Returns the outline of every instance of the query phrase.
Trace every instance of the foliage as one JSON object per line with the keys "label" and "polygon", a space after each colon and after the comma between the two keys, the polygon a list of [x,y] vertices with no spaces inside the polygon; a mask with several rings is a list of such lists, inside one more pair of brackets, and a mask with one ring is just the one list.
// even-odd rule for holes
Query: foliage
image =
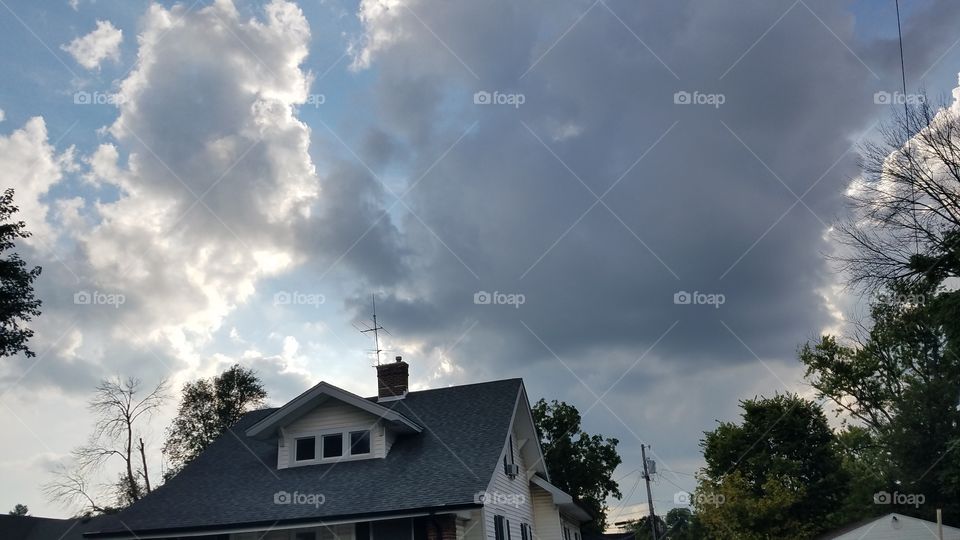
{"label": "foliage", "polygon": [[[873,326],[851,345],[840,345],[836,337],[824,336],[816,343],[801,347],[800,358],[807,369],[807,377],[820,396],[835,404],[838,413],[845,413],[862,428],[858,442],[867,443],[863,452],[848,459],[848,466],[860,469],[861,487],[852,491],[858,500],[848,502],[847,507],[869,513],[873,495],[862,491],[869,486],[880,492],[923,496],[924,504],[893,505],[897,511],[930,519],[939,506],[948,518],[960,518],[960,503],[947,496],[950,479],[960,475],[960,463],[949,454],[960,434],[960,411],[956,408],[960,394],[960,359],[956,352],[958,323],[953,308],[956,293],[938,291],[940,284],[928,281],[907,282],[890,283],[887,294],[872,305]],[[857,466],[854,458],[865,461]]]}
{"label": "foliage", "polygon": [[16,504],[13,510],[7,513],[10,515],[19,516],[24,516],[28,515],[29,511],[28,506],[21,504]]}
{"label": "foliage", "polygon": [[542,398],[532,408],[534,418],[544,453],[545,463],[553,484],[568,493],[593,516],[594,520],[585,527],[595,531],[603,531],[606,526],[606,497],[611,496],[619,499],[622,495],[616,482],[612,476],[621,459],[617,452],[618,439],[605,438],[601,435],[590,435],[581,430],[581,416],[576,407],[554,400],[549,404]]}
{"label": "foliage", "polygon": [[698,486],[694,497],[697,516],[713,538],[810,538],[836,521],[835,509],[843,498],[848,480],[834,444],[834,437],[820,408],[814,403],[792,395],[778,395],[772,398],[763,398],[741,401],[743,424],[723,422],[701,441],[706,465],[698,479]]}
{"label": "foliage", "polygon": [[[22,351],[27,357],[34,357],[35,353],[29,348],[28,343],[34,332],[24,325],[40,314],[41,301],[34,296],[33,283],[41,273],[41,268],[37,266],[28,270],[26,264],[17,253],[13,253],[0,258],[0,357],[10,357]],[[24,221],[10,221],[19,209],[13,203],[14,189],[6,189],[0,197],[0,254],[15,248],[15,240],[30,237]]]}
{"label": "foliage", "polygon": [[267,396],[265,389],[254,371],[237,364],[209,379],[200,379],[184,385],[178,412],[167,431],[167,438],[162,450],[170,461],[170,469],[167,473],[167,477],[174,475],[197,456],[218,437],[239,420],[244,413],[262,406]]}

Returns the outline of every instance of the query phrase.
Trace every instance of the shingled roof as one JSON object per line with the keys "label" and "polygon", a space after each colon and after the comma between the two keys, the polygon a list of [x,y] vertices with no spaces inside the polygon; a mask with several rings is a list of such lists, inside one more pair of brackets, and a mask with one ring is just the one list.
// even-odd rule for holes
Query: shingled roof
{"label": "shingled roof", "polygon": [[[507,436],[522,383],[519,378],[499,381],[412,392],[403,399],[383,404],[425,427],[422,433],[400,436],[385,458],[277,469],[277,440],[262,441],[246,436],[246,430],[277,410],[267,409],[250,412],[176,476],[122,513],[102,519],[100,530],[84,536],[104,537],[185,532],[271,526],[322,521],[353,520],[418,511],[448,511],[479,506],[475,495],[487,488]],[[281,492],[323,496],[321,505],[275,504],[274,495]]]}

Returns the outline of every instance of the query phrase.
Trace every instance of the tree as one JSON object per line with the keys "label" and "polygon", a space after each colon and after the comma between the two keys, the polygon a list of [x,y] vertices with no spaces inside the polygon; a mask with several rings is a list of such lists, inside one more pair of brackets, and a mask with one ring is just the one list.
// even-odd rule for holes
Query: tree
{"label": "tree", "polygon": [[[46,494],[54,501],[66,504],[79,502],[87,513],[109,513],[117,507],[123,508],[138,500],[152,490],[145,445],[141,435],[144,430],[142,424],[150,419],[167,399],[167,385],[165,380],[144,395],[141,381],[135,378],[103,380],[97,387],[88,407],[97,419],[87,444],[72,450],[73,467],[61,466],[55,480],[45,486]],[[112,494],[116,502],[116,506],[104,505],[96,502],[98,496],[91,491],[92,478],[105,464],[118,460],[122,466],[122,471],[112,490]]]}
{"label": "tree", "polygon": [[849,192],[852,209],[851,218],[838,225],[839,238],[849,250],[836,258],[854,283],[878,290],[898,281],[916,282],[933,276],[935,282],[960,275],[960,146],[960,113],[949,106],[935,111],[926,98],[920,105],[908,108],[902,116],[895,116],[893,122],[882,127],[880,141],[865,144],[861,151],[862,180],[857,182]]}
{"label": "tree", "polygon": [[222,373],[209,379],[200,379],[184,385],[178,412],[167,431],[167,437],[163,450],[170,462],[167,478],[174,475],[197,456],[218,437],[237,422],[245,413],[263,406],[267,393],[255,372],[236,364]]}
{"label": "tree", "polygon": [[21,504],[16,504],[13,510],[8,513],[9,515],[20,516],[24,516],[28,515],[29,511],[28,506]]}
{"label": "tree", "polygon": [[593,519],[586,527],[591,530],[602,532],[606,526],[606,497],[612,496],[618,499],[622,496],[617,483],[612,477],[615,469],[622,461],[617,452],[618,439],[606,438],[601,435],[590,435],[581,430],[581,415],[575,407],[555,400],[549,404],[542,398],[531,408],[544,454],[545,463],[553,484],[568,493],[592,515]]}
{"label": "tree", "polygon": [[960,463],[950,455],[960,434],[960,411],[956,408],[960,397],[960,357],[957,352],[957,320],[952,307],[955,293],[938,292],[939,284],[927,280],[908,282],[904,280],[890,284],[887,294],[871,306],[872,327],[842,344],[834,336],[824,336],[818,342],[802,346],[799,357],[806,367],[806,374],[819,397],[829,399],[850,422],[855,422],[860,429],[851,436],[860,446],[859,455],[851,455],[847,465],[860,470],[861,487],[857,501],[850,501],[846,507],[869,513],[872,494],[863,492],[872,487],[875,493],[885,492],[923,496],[925,504],[900,505],[897,511],[932,519],[935,508],[942,508],[948,518],[960,516],[960,502],[949,496],[951,479],[960,475]]}
{"label": "tree", "polygon": [[[41,267],[36,266],[28,270],[26,264],[16,252],[4,257],[0,255],[0,356],[7,357],[23,352],[27,357],[34,357],[35,353],[29,348],[28,342],[35,332],[24,325],[40,314],[41,301],[34,296],[33,282],[41,273]],[[0,254],[15,248],[15,240],[28,238],[31,234],[27,231],[25,221],[10,221],[19,210],[13,203],[14,190],[8,187],[0,197]]]}
{"label": "tree", "polygon": [[702,528],[699,521],[699,517],[688,508],[678,507],[668,511],[665,517],[666,532],[663,538],[667,540],[697,540],[705,537],[706,533]]}
{"label": "tree", "polygon": [[743,424],[723,422],[701,441],[706,465],[699,475],[694,502],[698,518],[713,538],[809,538],[826,529],[836,521],[835,510],[842,499],[848,482],[834,444],[834,436],[821,409],[814,403],[792,395],[778,395],[772,398],[761,398],[741,401]]}

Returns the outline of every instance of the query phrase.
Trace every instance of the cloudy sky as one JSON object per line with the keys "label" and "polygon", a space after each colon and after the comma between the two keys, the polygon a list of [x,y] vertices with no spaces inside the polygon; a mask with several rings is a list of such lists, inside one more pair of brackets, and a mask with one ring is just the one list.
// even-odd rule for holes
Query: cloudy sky
{"label": "cloudy sky", "polygon": [[[844,212],[843,190],[856,175],[856,144],[874,135],[902,95],[893,0],[689,0],[639,3],[625,0],[438,2],[423,0],[186,1],[0,0],[0,176],[12,188],[33,237],[21,246],[25,259],[44,268],[36,290],[44,305],[32,344],[38,356],[2,359],[0,372],[0,510],[25,502],[35,515],[66,516],[74,510],[47,503],[39,487],[90,431],[85,402],[99,379],[117,374],[180,384],[239,362],[260,371],[276,404],[323,379],[365,396],[376,393],[370,340],[352,326],[369,318],[375,292],[379,321],[391,331],[384,348],[409,360],[414,389],[523,376],[531,397],[565,400],[582,410],[586,430],[620,438],[622,502],[612,501],[614,521],[634,515],[646,498],[637,474],[641,442],[652,445],[659,469],[653,494],[658,511],[674,506],[674,493],[693,488],[702,432],[737,415],[738,399],[790,390],[810,394],[794,355],[798,345],[827,329],[840,328],[861,303],[823,258],[833,249],[829,228]],[[960,70],[960,4],[947,0],[902,1],[907,91],[949,96]],[[174,401],[146,437],[157,450]]]}

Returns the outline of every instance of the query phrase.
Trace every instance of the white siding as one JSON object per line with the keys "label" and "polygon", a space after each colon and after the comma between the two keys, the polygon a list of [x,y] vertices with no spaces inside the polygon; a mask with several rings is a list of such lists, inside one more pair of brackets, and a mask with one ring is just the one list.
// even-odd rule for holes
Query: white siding
{"label": "white siding", "polygon": [[478,509],[470,512],[470,516],[468,520],[457,519],[457,526],[458,530],[457,537],[462,540],[484,540],[483,511]]}
{"label": "white siding", "polygon": [[553,501],[552,495],[543,489],[533,485],[531,489],[532,495],[532,502],[534,514],[534,538],[540,540],[562,539],[562,531],[559,511]]}
{"label": "white siding", "polygon": [[[278,469],[293,466],[294,440],[298,437],[318,434],[327,431],[353,427],[371,430],[371,457],[385,457],[388,450],[385,428],[380,422],[377,416],[357,408],[338,401],[331,401],[320,405],[286,427],[284,431],[285,437],[282,445],[278,449]],[[318,452],[320,447],[318,442]]]}
{"label": "white siding", "polygon": [[495,538],[494,515],[503,515],[509,522],[511,540],[521,540],[520,523],[534,524],[530,487],[522,457],[516,442],[516,434],[511,430],[514,439],[513,450],[513,462],[519,466],[519,474],[514,478],[509,478],[506,474],[503,467],[503,457],[509,450],[510,446],[509,442],[505,444],[487,492],[484,516],[486,538],[491,539]]}

